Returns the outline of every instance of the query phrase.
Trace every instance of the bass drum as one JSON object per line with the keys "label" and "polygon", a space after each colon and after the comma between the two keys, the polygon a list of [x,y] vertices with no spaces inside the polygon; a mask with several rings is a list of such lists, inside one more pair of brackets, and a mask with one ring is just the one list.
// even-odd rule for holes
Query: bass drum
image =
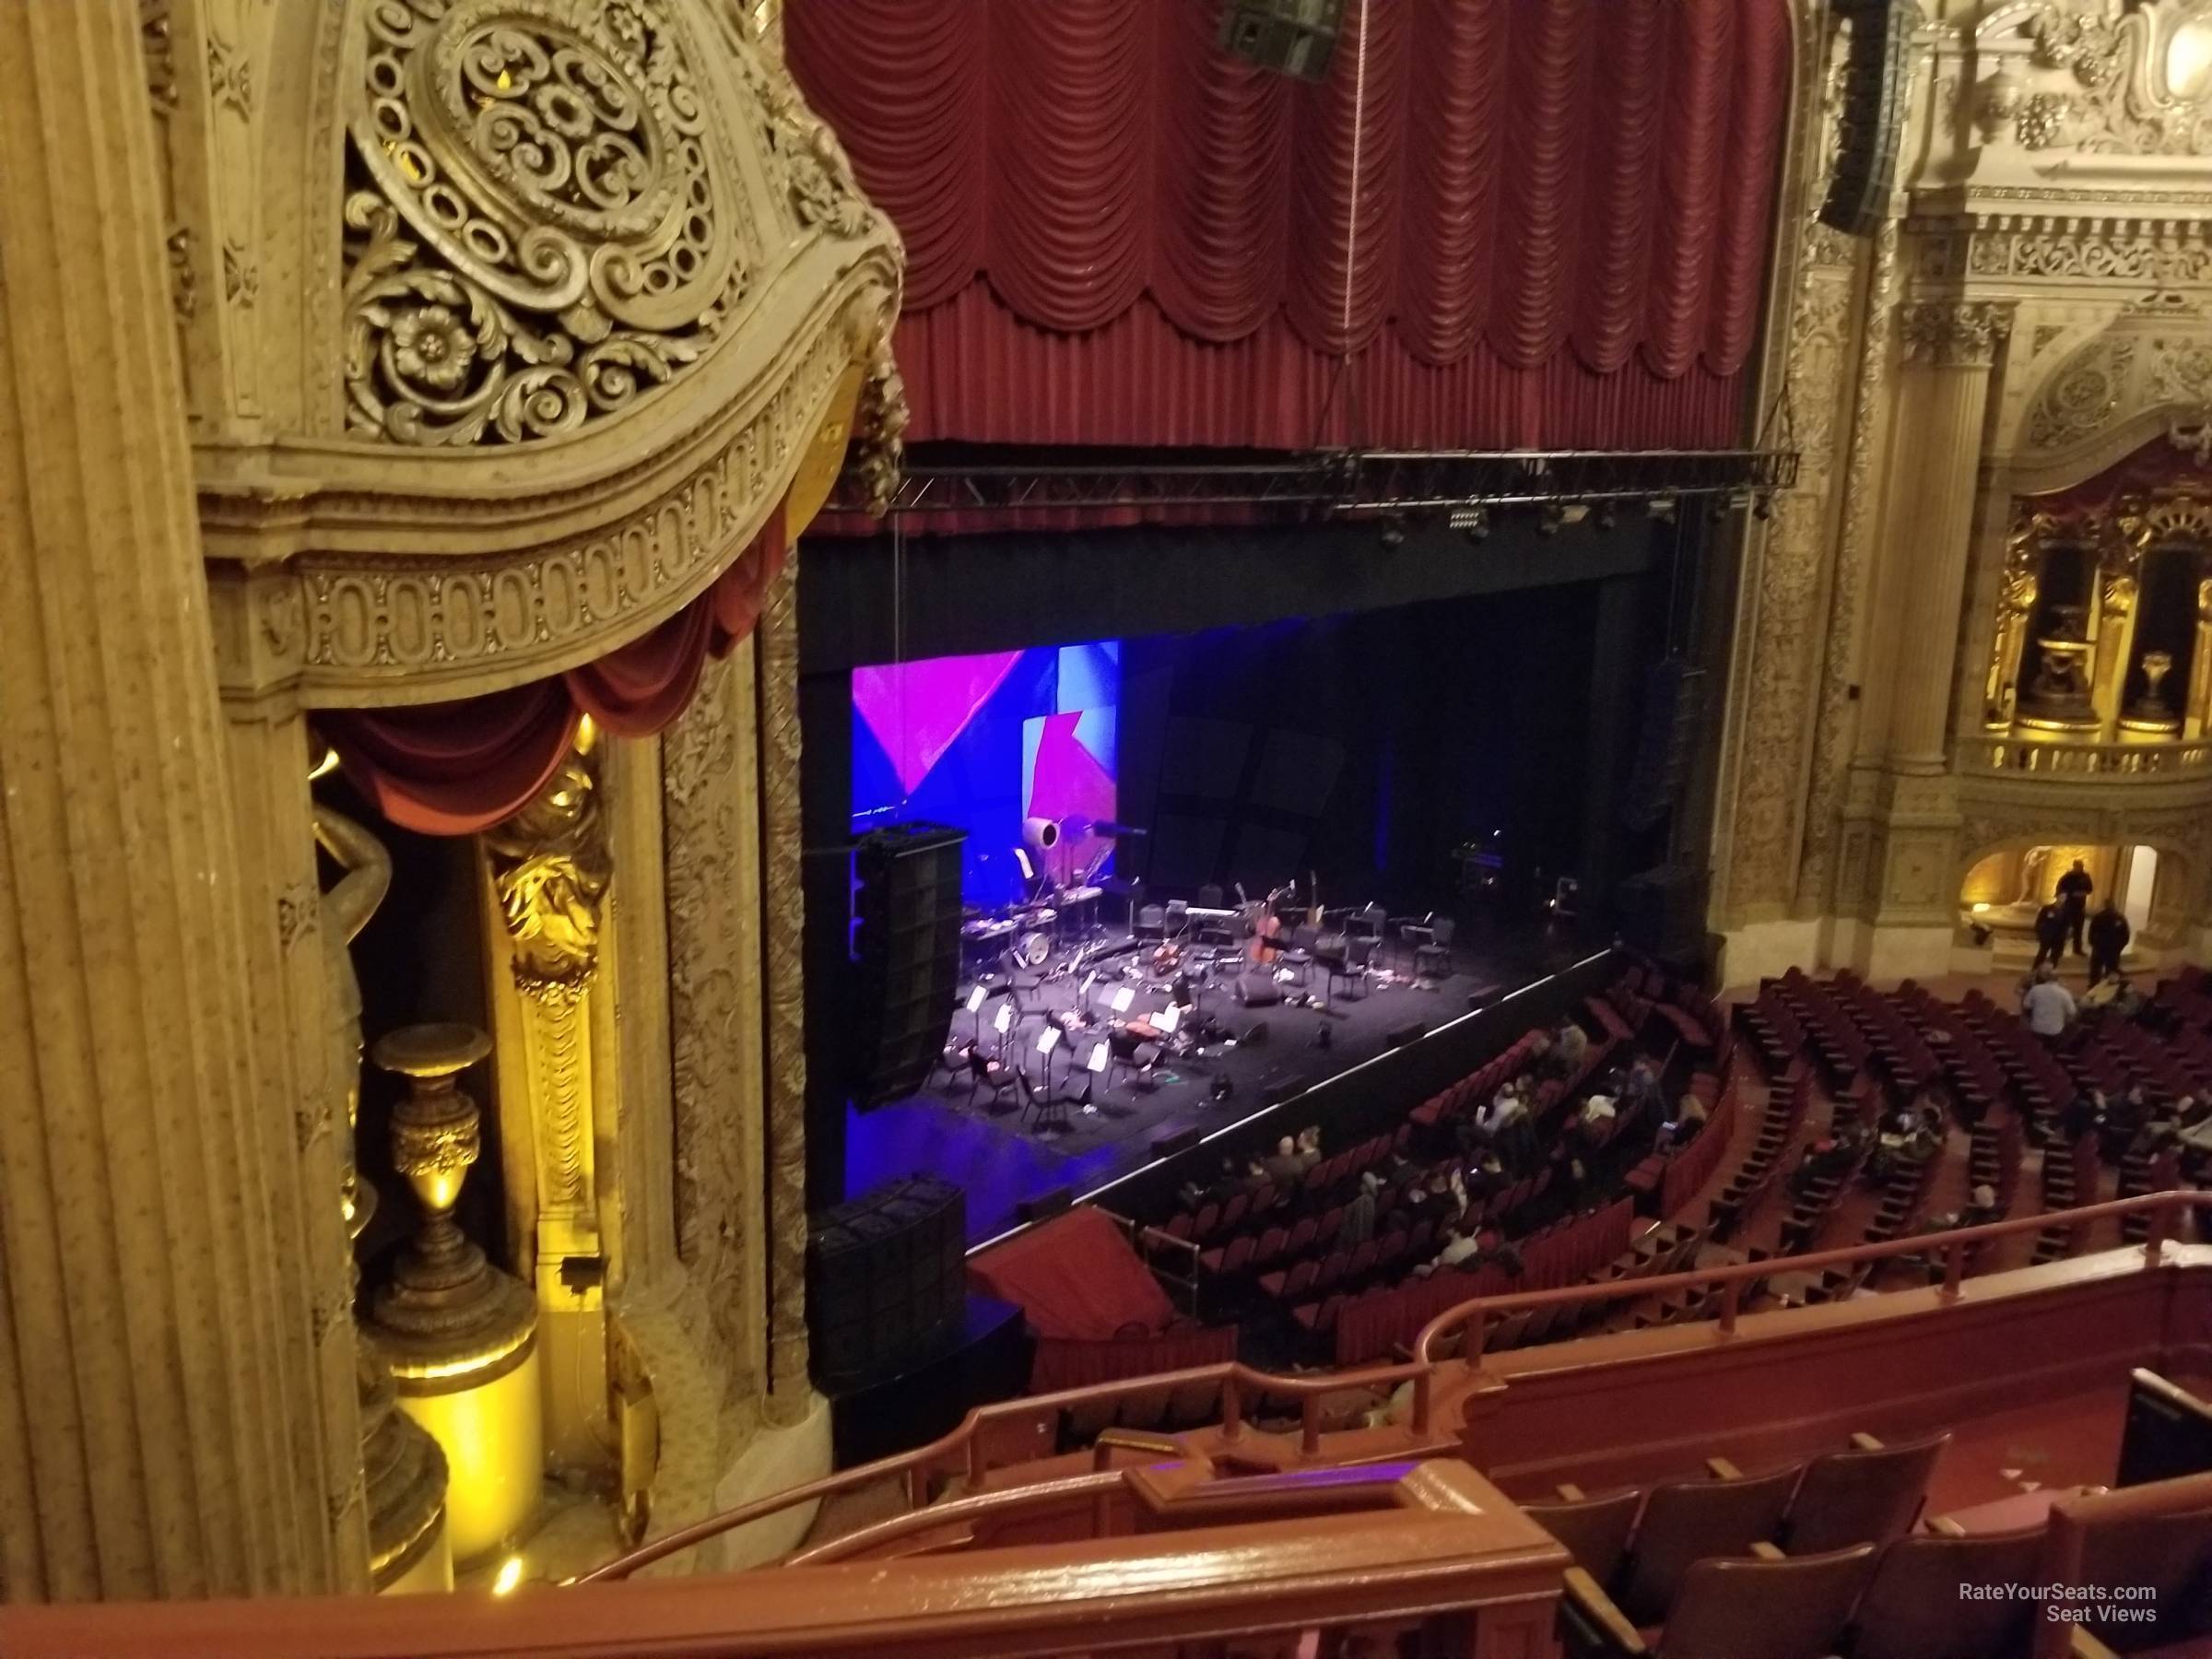
{"label": "bass drum", "polygon": [[1019,965],[1031,969],[1042,968],[1050,959],[1052,947],[1049,935],[1042,932],[1032,931],[1019,935],[1014,947],[1015,959]]}

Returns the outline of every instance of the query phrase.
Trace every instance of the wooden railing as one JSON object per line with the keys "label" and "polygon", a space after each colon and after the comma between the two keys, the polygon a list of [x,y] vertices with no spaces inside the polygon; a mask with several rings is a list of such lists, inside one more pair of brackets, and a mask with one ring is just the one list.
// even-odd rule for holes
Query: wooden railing
{"label": "wooden railing", "polygon": [[[2212,1206],[2212,1193],[2162,1192],[2064,1211],[2024,1216],[1972,1228],[1622,1282],[1604,1281],[1542,1292],[1518,1292],[1472,1300],[1443,1312],[1420,1333],[1410,1362],[1328,1373],[1285,1377],[1228,1363],[995,1403],[977,1408],[955,1430],[929,1445],[824,1477],[713,1516],[657,1539],[574,1581],[588,1584],[620,1579],[729,1531],[821,1499],[893,1480],[901,1482],[911,1511],[928,1510],[935,1476],[960,1477],[968,1495],[982,1492],[992,1469],[1053,1456],[1061,1412],[1188,1385],[1218,1384],[1223,1411],[1213,1439],[1231,1453],[1251,1432],[1246,1418],[1253,1403],[1269,1398],[1299,1402],[1298,1456],[1310,1462],[1324,1457],[1322,1401],[1327,1394],[1412,1384],[1410,1402],[1390,1444],[1362,1444],[1352,1456],[1409,1455],[1456,1449],[1456,1427],[1439,1423],[1438,1395],[1448,1381],[1482,1362],[1484,1335],[1490,1322],[1518,1310],[1712,1288],[1723,1292],[1714,1328],[1724,1336],[1735,1333],[1745,1285],[1780,1275],[1923,1256],[1944,1260],[1943,1299],[1958,1297],[1971,1252],[1994,1241],[2060,1226],[2078,1229],[2132,1215],[2150,1216],[2150,1235],[2141,1249],[2145,1267],[2156,1266],[2179,1218]],[[1446,1353],[1457,1335],[1465,1354]]]}
{"label": "wooden railing", "polygon": [[[402,1596],[0,1608],[0,1651],[12,1659],[96,1653],[112,1659],[479,1659],[491,1655],[825,1659],[1001,1659],[1114,1652],[1172,1659],[1245,1653],[1417,1651],[1486,1659],[1547,1653],[1569,1555],[1470,1467],[1449,1459],[1236,1479],[1189,1459],[965,1500],[962,1513],[1008,1517],[1069,1499],[1113,1498],[1136,1529],[936,1558],[924,1546],[892,1559],[838,1560],[851,1541],[769,1573],[672,1577],[562,1590],[526,1588],[510,1596]],[[908,1519],[949,1525],[946,1513]]]}
{"label": "wooden railing", "polygon": [[2137,776],[2169,778],[2212,773],[2212,739],[2141,743],[2105,741],[2041,740],[2010,735],[1974,735],[1960,740],[1959,770],[1976,773],[2010,776],[2022,775],[2103,779]]}

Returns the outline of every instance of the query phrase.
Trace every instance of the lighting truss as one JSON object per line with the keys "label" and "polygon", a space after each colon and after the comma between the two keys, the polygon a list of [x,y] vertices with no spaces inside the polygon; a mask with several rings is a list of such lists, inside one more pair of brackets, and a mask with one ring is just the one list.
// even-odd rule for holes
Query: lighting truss
{"label": "lighting truss", "polygon": [[[1320,452],[1254,462],[1213,463],[913,463],[907,467],[890,509],[900,514],[1220,508],[1276,509],[1298,517],[1347,518],[1465,512],[1478,508],[1700,499],[1762,500],[1794,484],[1799,458],[1794,451],[1359,451]],[[853,510],[861,504],[848,479],[836,505]]]}

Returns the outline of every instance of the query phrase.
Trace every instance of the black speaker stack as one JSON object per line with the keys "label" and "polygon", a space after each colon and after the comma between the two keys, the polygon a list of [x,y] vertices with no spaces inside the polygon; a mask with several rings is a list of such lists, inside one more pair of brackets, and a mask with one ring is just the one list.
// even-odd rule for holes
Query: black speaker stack
{"label": "black speaker stack", "polygon": [[809,1232],[806,1287],[811,1366],[817,1385],[832,1394],[876,1376],[895,1373],[959,1324],[966,1294],[964,1194],[959,1186],[933,1177],[920,1176],[894,1182],[818,1215]]}
{"label": "black speaker stack", "polygon": [[959,974],[963,830],[925,823],[907,823],[875,831],[861,839],[853,853],[854,904],[848,1018],[848,1090],[854,1104],[864,1110],[912,1096],[925,1084],[947,1041]]}
{"label": "black speaker stack", "polygon": [[1628,783],[1622,792],[1622,818],[1628,828],[1640,832],[1656,825],[1678,803],[1695,752],[1696,738],[1702,710],[1705,674],[1675,656],[1654,665],[1647,675],[1639,742]]}
{"label": "black speaker stack", "polygon": [[1911,90],[1912,41],[1924,19],[1918,0],[1834,0],[1833,9],[1846,28],[1846,47],[1837,154],[1819,216],[1820,221],[1849,235],[1872,236],[1888,215],[1895,183],[1898,147]]}
{"label": "black speaker stack", "polygon": [[1229,0],[1224,9],[1219,39],[1222,48],[1262,67],[1311,81],[1324,80],[1327,74],[1341,27],[1346,0]]}
{"label": "black speaker stack", "polygon": [[1694,961],[1701,955],[1705,936],[1704,915],[1707,886],[1701,873],[1686,865],[1667,865],[1646,870],[1623,881],[1616,891],[1616,907],[1618,935],[1622,944],[1675,966]]}

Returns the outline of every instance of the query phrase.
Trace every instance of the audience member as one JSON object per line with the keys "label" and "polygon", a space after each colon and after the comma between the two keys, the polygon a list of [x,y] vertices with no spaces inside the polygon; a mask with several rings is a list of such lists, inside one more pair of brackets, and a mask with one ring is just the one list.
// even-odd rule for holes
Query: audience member
{"label": "audience member", "polygon": [[2053,1042],[2063,1034],[2077,1011],[2073,994],[2056,981],[2054,971],[2039,960],[2021,994],[2022,1015],[2030,1031],[2047,1042]]}
{"label": "audience member", "polygon": [[1301,1166],[1301,1174],[1318,1166],[1324,1159],[1321,1145],[1321,1131],[1317,1124],[1301,1131],[1297,1139],[1293,1155]]}
{"label": "audience member", "polygon": [[1562,1077],[1572,1077],[1580,1071],[1587,1060],[1591,1039],[1579,1024],[1571,1018],[1562,1019],[1552,1041],[1550,1054],[1553,1072]]}
{"label": "audience member", "polygon": [[1375,1171],[1370,1171],[1362,1175],[1358,1191],[1347,1206],[1345,1216],[1339,1230],[1339,1241],[1346,1246],[1354,1246],[1367,1241],[1374,1236],[1377,1218],[1377,1201],[1382,1183]]}
{"label": "audience member", "polygon": [[1279,1140],[1274,1155],[1265,1160],[1263,1166],[1265,1173],[1279,1188],[1289,1189],[1302,1182],[1306,1166],[1300,1160],[1294,1137],[1286,1135]]}

